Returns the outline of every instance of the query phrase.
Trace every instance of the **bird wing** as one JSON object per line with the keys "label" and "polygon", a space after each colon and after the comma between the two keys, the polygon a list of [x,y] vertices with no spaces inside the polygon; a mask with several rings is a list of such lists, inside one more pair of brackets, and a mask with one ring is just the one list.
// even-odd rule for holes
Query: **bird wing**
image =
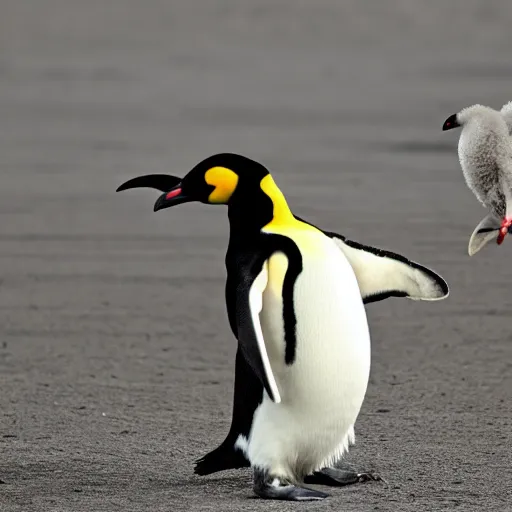
{"label": "bird wing", "polygon": [[354,270],[359,285],[364,304],[381,300],[391,297],[405,297],[415,300],[426,300],[431,301],[438,300],[448,297],[449,289],[445,280],[432,270],[395,253],[364,245],[347,239],[335,233],[326,233],[344,253]]}
{"label": "bird wing", "polygon": [[240,262],[237,288],[236,293],[236,327],[239,346],[247,362],[263,385],[270,398],[276,403],[280,403],[281,399],[264,340],[259,315],[262,309],[263,301],[262,296],[268,281],[268,264],[266,259],[262,264],[261,259],[245,264]]}
{"label": "bird wing", "polygon": [[503,106],[500,112],[504,119],[507,125],[509,130],[509,134],[511,134],[512,136],[512,101],[511,101],[504,105]]}
{"label": "bird wing", "polygon": [[[449,293],[449,286],[442,277],[430,269],[410,260],[399,254],[365,245],[349,240],[342,235],[332,232],[323,231],[324,234],[331,238],[347,258],[353,269],[357,279],[364,304],[383,300],[390,297],[406,297],[413,300],[426,300],[430,301],[439,300],[447,297]],[[295,217],[303,222],[308,222]]]}
{"label": "bird wing", "polygon": [[490,241],[497,238],[501,225],[501,220],[492,213],[490,213],[481,220],[472,233],[468,246],[468,254],[472,256],[482,249]]}

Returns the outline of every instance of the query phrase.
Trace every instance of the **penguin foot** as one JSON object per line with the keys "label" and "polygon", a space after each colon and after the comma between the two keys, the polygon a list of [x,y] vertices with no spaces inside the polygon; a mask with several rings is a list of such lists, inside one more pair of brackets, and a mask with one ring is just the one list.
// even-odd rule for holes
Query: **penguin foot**
{"label": "penguin foot", "polygon": [[330,496],[323,492],[303,487],[296,486],[289,482],[281,478],[271,476],[267,471],[263,470],[255,469],[254,474],[254,493],[261,498],[278,500],[299,501],[315,501],[322,500]]}
{"label": "penguin foot", "polygon": [[380,476],[370,473],[365,472],[359,473],[348,466],[342,469],[336,468],[325,468],[305,477],[304,482],[308,484],[332,486],[343,486],[370,481],[384,481]]}

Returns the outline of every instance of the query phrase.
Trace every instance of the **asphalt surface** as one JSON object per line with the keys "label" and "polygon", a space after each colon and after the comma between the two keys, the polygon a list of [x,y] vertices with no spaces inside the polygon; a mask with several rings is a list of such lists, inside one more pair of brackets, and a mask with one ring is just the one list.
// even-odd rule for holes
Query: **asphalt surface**
{"label": "asphalt surface", "polygon": [[[471,259],[466,252],[470,234],[485,212],[464,184],[456,153],[457,132],[441,133],[442,121],[462,107],[478,102],[498,108],[512,98],[512,5],[509,1],[429,0],[374,2],[220,0],[215,2],[139,0],[4,0],[0,2],[0,504],[1,512],[214,510],[487,511],[512,511],[512,342],[511,323],[512,241],[490,246]],[[222,151],[240,152],[269,166],[296,214],[357,241],[399,252],[443,274],[452,289],[448,300],[432,303],[393,299],[367,306],[372,335],[372,370],[368,394],[356,426],[357,443],[347,460],[363,469],[374,470],[387,480],[331,490],[330,499],[312,505],[254,500],[249,469],[202,478],[193,475],[193,461],[217,445],[229,429],[235,347],[224,308],[224,253],[227,241],[226,209],[193,204],[154,214],[152,210],[157,191],[142,190],[114,193],[120,183],[139,174],[168,172],[183,175],[205,156]]]}

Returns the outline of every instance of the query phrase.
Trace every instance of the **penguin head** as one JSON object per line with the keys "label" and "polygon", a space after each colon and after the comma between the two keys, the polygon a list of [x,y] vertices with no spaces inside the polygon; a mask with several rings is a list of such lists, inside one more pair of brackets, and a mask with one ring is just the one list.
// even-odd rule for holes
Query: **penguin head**
{"label": "penguin head", "polygon": [[164,192],[155,202],[154,211],[156,211],[187,202],[196,201],[207,204],[221,204],[228,205],[237,199],[243,201],[244,197],[255,190],[260,190],[260,183],[265,176],[269,175],[269,171],[261,164],[241,155],[229,153],[221,153],[209,157],[200,162],[187,174],[182,179],[174,176],[164,175],[153,175],[141,176],[128,181],[118,187],[117,191],[133,188],[146,187],[154,188]]}

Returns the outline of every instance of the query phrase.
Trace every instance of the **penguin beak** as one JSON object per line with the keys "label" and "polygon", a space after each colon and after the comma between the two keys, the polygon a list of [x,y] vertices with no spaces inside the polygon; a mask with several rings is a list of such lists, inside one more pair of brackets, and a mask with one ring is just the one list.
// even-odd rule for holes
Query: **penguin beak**
{"label": "penguin beak", "polygon": [[117,188],[116,192],[118,192],[129,189],[138,188],[152,188],[166,193],[181,182],[181,178],[174,176],[162,174],[153,174],[151,175],[147,175],[141,176],[128,180]]}
{"label": "penguin beak", "polygon": [[174,206],[180,204],[193,201],[194,199],[184,194],[183,194],[181,181],[180,183],[167,192],[166,192],[159,197],[155,203],[154,208],[155,212],[160,210]]}
{"label": "penguin beak", "polygon": [[159,197],[154,206],[154,211],[156,211],[176,205],[192,201],[195,199],[183,194],[182,187],[182,179],[175,176],[160,174],[151,174],[137,177],[127,181],[118,187],[116,192],[136,188],[153,188],[165,193]]}

